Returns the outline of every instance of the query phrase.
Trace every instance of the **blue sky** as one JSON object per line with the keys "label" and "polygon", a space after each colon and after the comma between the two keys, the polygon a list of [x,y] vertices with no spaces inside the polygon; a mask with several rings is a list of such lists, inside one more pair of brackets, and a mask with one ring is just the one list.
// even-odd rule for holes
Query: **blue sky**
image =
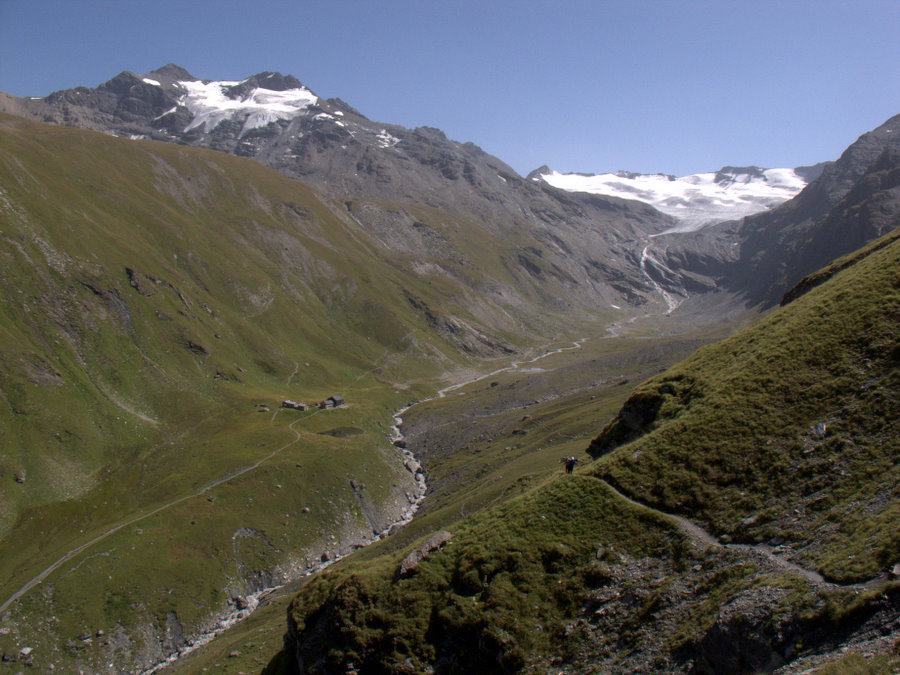
{"label": "blue sky", "polygon": [[95,86],[126,69],[142,74],[173,61],[203,79],[239,79],[266,70],[293,74],[322,97],[340,97],[372,119],[412,127],[423,125],[441,128],[452,139],[476,143],[523,174],[545,163],[558,171],[606,172],[621,169],[682,175],[715,169],[725,164],[791,167],[834,158],[861,134],[900,112],[900,8],[898,0],[776,0],[631,0],[627,1],[471,0],[327,0],[0,0],[0,90],[17,96],[40,95],[77,85]]}

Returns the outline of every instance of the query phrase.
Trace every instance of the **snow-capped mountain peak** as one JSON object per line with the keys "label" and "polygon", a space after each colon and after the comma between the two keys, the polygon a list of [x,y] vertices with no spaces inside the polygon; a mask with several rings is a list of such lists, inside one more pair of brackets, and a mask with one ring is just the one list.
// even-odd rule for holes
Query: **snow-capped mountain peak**
{"label": "snow-capped mountain peak", "polygon": [[622,171],[597,175],[563,174],[546,168],[530,174],[533,180],[543,180],[556,188],[642,201],[680,220],[679,226],[671,231],[691,231],[710,223],[734,219],[772,208],[792,198],[805,187],[807,180],[793,169],[764,169],[757,167],[724,167],[718,171],[678,177],[662,174],[638,174]]}
{"label": "snow-capped mountain peak", "polygon": [[226,120],[243,118],[243,125],[240,136],[252,129],[265,126],[277,120],[293,118],[318,102],[318,97],[306,87],[277,90],[256,86],[248,90],[244,85],[248,80],[240,81],[179,81],[176,85],[185,91],[177,103],[187,108],[193,118],[184,131],[200,127],[207,133]]}

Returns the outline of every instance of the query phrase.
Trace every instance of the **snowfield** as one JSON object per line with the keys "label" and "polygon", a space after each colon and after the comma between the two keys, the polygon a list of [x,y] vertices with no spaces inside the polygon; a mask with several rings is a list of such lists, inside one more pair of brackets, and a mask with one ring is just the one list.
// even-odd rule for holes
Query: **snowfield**
{"label": "snowfield", "polygon": [[735,219],[772,208],[792,198],[806,186],[805,180],[792,169],[760,169],[750,167],[745,169],[726,168],[714,173],[695,174],[678,178],[661,174],[631,174],[623,172],[596,175],[564,174],[553,171],[539,175],[540,179],[557,188],[642,201],[679,220],[679,225],[668,232],[693,231],[707,224]]}
{"label": "snowfield", "polygon": [[224,121],[239,118],[244,120],[240,136],[253,129],[265,126],[279,120],[293,118],[318,101],[318,97],[306,88],[277,91],[257,87],[243,98],[232,98],[228,96],[229,90],[242,82],[226,81],[203,82],[199,81],[183,81],[178,83],[186,92],[178,102],[189,110],[194,118],[184,131],[203,126],[203,131],[207,133]]}

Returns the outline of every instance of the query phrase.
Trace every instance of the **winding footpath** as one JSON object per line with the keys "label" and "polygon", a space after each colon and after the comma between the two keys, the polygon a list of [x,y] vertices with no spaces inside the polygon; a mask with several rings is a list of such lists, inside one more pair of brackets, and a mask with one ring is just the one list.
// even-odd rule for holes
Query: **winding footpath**
{"label": "winding footpath", "polygon": [[565,346],[541,354],[529,360],[521,361],[513,361],[510,365],[490,372],[446,387],[438,391],[435,396],[418,402],[414,405],[445,397],[448,393],[455,391],[469,385],[504,372],[508,372],[516,370],[520,368],[524,365],[529,365],[552,355],[571,350],[580,349],[584,342],[589,338],[581,338],[572,342],[571,346]]}
{"label": "winding footpath", "polygon": [[72,559],[82,552],[125,527],[138,523],[183,502],[201,495],[216,487],[229,482],[257,468],[300,440],[302,434],[294,429],[294,425],[301,420],[296,420],[287,427],[296,435],[293,440],[278,448],[252,465],[241,468],[204,486],[196,491],[175,499],[145,513],[139,515],[108,529],[87,542],[68,551],[57,560],[32,578],[0,605],[0,616],[17,600],[43,581],[48,576],[66,562]]}
{"label": "winding footpath", "polygon": [[659,510],[635,500],[623,493],[604,479],[597,478],[621,499],[634,506],[648,510],[665,518],[676,525],[698,549],[705,549],[710,547],[727,549],[746,557],[762,558],[781,570],[804,578],[811,584],[819,588],[870,590],[885,580],[880,576],[863,582],[844,584],[828,581],[819,572],[804,567],[793,562],[782,555],[777,554],[772,547],[764,544],[742,544],[722,543],[716,537],[687,518]]}

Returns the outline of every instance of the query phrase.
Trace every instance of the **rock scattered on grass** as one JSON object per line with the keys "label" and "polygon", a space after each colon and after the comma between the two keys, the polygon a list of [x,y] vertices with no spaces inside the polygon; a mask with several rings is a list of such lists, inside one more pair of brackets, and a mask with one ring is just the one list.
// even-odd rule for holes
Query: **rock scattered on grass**
{"label": "rock scattered on grass", "polygon": [[421,562],[433,551],[439,549],[452,538],[452,534],[445,530],[440,530],[434,534],[420,546],[405,557],[402,562],[397,572],[397,576],[401,578],[409,576]]}

